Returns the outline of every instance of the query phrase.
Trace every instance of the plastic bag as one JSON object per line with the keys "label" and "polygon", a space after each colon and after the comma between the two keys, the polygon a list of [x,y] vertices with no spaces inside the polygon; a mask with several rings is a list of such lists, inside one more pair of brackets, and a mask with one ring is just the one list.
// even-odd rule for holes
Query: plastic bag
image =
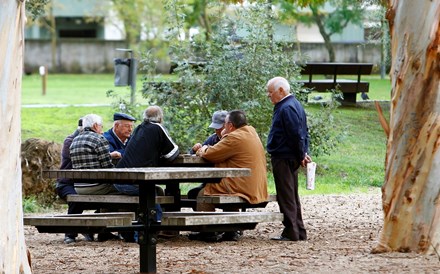
{"label": "plastic bag", "polygon": [[315,162],[311,162],[307,164],[307,174],[306,189],[309,190],[314,190],[315,188],[315,178],[316,164]]}

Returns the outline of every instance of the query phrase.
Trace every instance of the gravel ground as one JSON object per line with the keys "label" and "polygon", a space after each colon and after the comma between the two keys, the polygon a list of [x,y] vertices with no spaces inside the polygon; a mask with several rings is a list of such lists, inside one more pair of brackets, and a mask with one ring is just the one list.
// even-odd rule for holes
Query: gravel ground
{"label": "gravel ground", "polygon": [[[440,273],[440,260],[438,256],[412,253],[397,253],[371,254],[371,250],[376,246],[382,223],[381,198],[380,191],[377,189],[367,194],[337,195],[311,195],[302,197],[303,214],[309,240],[300,242],[274,242],[268,238],[279,235],[282,229],[282,223],[260,223],[255,230],[245,231],[242,239],[237,242],[208,243],[188,240],[187,236],[188,232],[182,232],[180,236],[170,239],[161,239],[157,246],[157,273],[317,273]],[[26,226],[25,231],[26,243],[32,255],[32,265],[34,273],[139,273],[139,253],[137,244],[113,240],[105,242],[84,242],[80,236],[77,242],[69,245],[63,244],[63,234],[39,234],[35,228]],[[278,204],[272,203],[262,210],[278,211]]]}

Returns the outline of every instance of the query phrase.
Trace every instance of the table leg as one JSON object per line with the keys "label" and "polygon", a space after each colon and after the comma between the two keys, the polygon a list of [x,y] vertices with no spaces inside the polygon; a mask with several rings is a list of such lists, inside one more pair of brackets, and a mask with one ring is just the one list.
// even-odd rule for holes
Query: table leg
{"label": "table leg", "polygon": [[143,230],[139,231],[139,240],[138,240],[140,252],[140,273],[156,273],[156,251],[157,235],[155,231],[151,231],[150,228],[152,223],[156,222],[156,216],[155,199],[156,195],[155,190],[155,184],[148,182],[148,183],[142,181],[139,185],[139,208],[140,212],[139,217],[144,226]]}
{"label": "table leg", "polygon": [[181,209],[181,196],[179,184],[173,183],[168,183],[167,185],[166,183],[165,194],[166,195],[173,196],[174,198],[174,203],[171,205],[167,205],[165,206],[168,212],[169,211],[180,211]]}

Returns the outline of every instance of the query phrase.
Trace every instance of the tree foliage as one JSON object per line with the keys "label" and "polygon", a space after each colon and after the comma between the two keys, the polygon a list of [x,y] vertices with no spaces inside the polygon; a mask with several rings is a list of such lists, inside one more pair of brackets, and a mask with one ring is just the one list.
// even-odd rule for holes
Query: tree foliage
{"label": "tree foliage", "polygon": [[[342,0],[312,1],[279,0],[278,0],[277,1],[282,9],[282,14],[285,20],[295,20],[303,23],[307,25],[316,24],[322,37],[323,37],[326,48],[329,54],[329,61],[335,61],[335,51],[331,39],[332,35],[339,34],[350,24],[361,25],[364,11],[362,1]],[[303,9],[299,7],[306,7],[306,3],[308,9]]]}
{"label": "tree foliage", "polygon": [[[151,104],[158,104],[164,108],[168,120],[167,127],[184,152],[195,142],[203,141],[211,132],[208,128],[213,111],[221,109],[226,110],[241,109],[246,112],[250,123],[257,129],[264,143],[269,130],[273,107],[267,97],[265,84],[273,76],[283,76],[290,81],[293,92],[301,98],[302,89],[297,82],[300,77],[297,62],[301,61],[301,57],[296,55],[290,44],[274,42],[272,35],[276,17],[269,2],[261,1],[255,5],[237,9],[232,13],[223,14],[214,30],[210,41],[206,41],[203,34],[196,36],[191,40],[182,40],[178,38],[184,25],[184,17],[181,6],[175,1],[168,1],[166,10],[170,13],[170,34],[175,35],[169,38],[172,58],[177,64],[178,82],[155,82],[151,77],[144,83],[143,90],[145,96],[149,99]],[[320,134],[322,127],[332,132],[333,122],[326,118],[319,117],[311,124],[315,129],[310,131],[314,134]],[[328,151],[335,144],[334,133],[322,138],[314,138],[320,142],[311,142],[323,148],[320,152]],[[323,142],[330,140],[328,147],[324,149]],[[199,66],[201,58],[205,60],[203,67]],[[317,115],[329,115],[328,111]],[[333,104],[328,110],[334,109]],[[150,61],[150,66],[155,63]]]}
{"label": "tree foliage", "polygon": [[[156,49],[154,53],[158,58],[164,58],[166,51],[166,43],[164,40],[165,24],[163,15],[164,11],[164,7],[161,0],[109,0],[110,5],[105,5],[104,10],[112,10],[117,14],[116,18],[123,23],[121,31],[125,34],[125,39],[128,48],[141,51],[152,48]],[[118,26],[118,22],[111,22],[116,26]]]}
{"label": "tree foliage", "polygon": [[45,6],[51,1],[49,0],[34,0],[32,1],[27,1],[26,4],[26,11],[31,15],[33,19],[35,19],[39,17],[44,15],[45,11]]}

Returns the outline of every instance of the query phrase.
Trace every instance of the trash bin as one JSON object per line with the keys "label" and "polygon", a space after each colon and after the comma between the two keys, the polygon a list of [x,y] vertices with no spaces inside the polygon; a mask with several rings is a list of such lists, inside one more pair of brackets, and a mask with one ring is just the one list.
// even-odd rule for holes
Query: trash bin
{"label": "trash bin", "polygon": [[115,67],[115,86],[126,86],[130,85],[130,67],[131,59],[126,59],[116,58],[118,59],[114,59]]}

